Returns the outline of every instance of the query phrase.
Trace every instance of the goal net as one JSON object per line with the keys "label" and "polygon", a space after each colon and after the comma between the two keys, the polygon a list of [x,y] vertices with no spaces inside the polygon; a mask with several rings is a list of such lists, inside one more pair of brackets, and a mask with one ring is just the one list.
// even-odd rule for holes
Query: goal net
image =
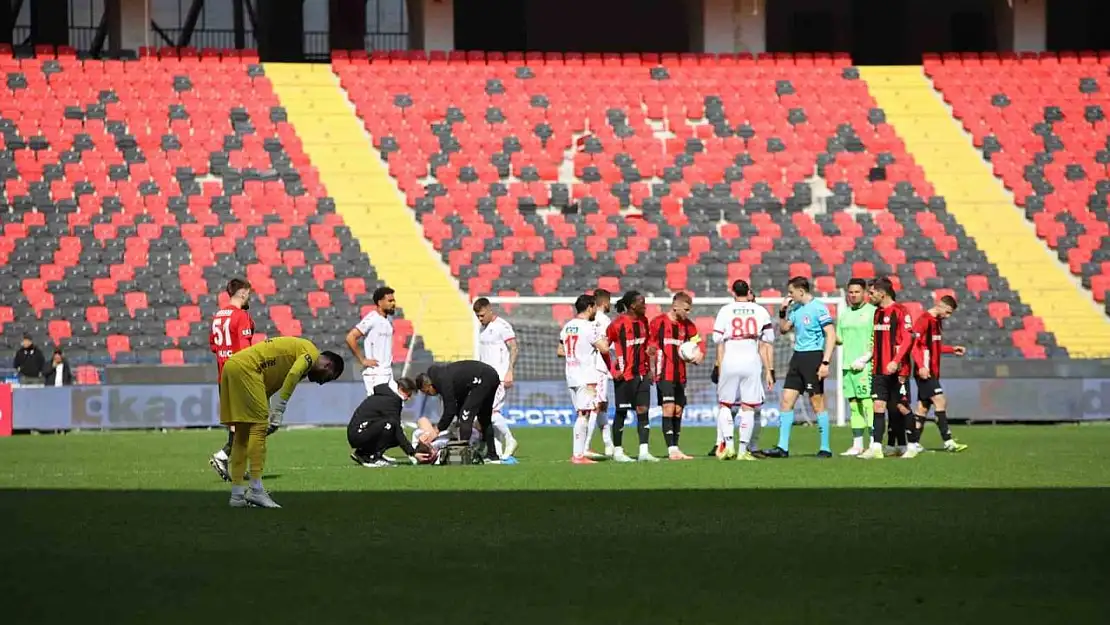
{"label": "goal net", "polygon": [[[560,329],[565,322],[574,316],[573,297],[489,297],[498,315],[504,317],[514,327],[519,347],[519,355],[514,373],[516,382],[506,395],[505,416],[512,422],[523,425],[542,426],[570,425],[573,421],[573,412],[566,387],[563,361],[556,354]],[[713,351],[708,351],[706,362],[699,366],[688,365],[687,399],[684,426],[716,426],[716,391],[711,379]],[[792,353],[793,335],[776,333],[774,360],[778,381],[774,390],[768,393],[760,415],[765,425],[777,426],[782,387]],[[691,316],[704,340],[711,341],[713,322],[720,307],[733,302],[733,298],[695,298]],[[841,356],[837,348],[825,389],[828,409],[838,425],[845,425],[847,408],[841,397],[839,377]],[[671,297],[649,297],[647,301],[649,318],[669,310]],[[794,409],[799,422],[815,422],[815,417],[808,401],[800,399]],[[757,303],[765,305],[776,322],[781,299],[757,298]],[[845,302],[839,298],[820,298],[835,317]],[[660,413],[653,390],[651,415],[656,419]],[[477,335],[475,341],[475,358],[478,353]]]}

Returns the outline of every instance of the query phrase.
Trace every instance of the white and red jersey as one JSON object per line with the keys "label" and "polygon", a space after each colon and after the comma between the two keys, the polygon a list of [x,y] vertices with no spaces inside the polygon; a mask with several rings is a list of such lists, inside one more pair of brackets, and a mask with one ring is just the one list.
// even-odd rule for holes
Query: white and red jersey
{"label": "white and red jersey", "polygon": [[479,333],[479,360],[493,367],[500,377],[503,381],[510,368],[510,356],[509,343],[516,340],[515,332],[510,323],[502,317],[498,316],[482,327]]}
{"label": "white and red jersey", "polygon": [[584,319],[575,318],[567,322],[563,327],[560,333],[560,339],[565,355],[565,369],[568,386],[573,388],[598,383],[601,379],[601,373],[598,366],[599,358],[599,352],[594,344],[601,338],[594,322]]}
{"label": "white and red jersey", "polygon": [[725,344],[722,366],[735,369],[761,367],[761,360],[758,347],[761,342],[774,343],[774,332],[772,319],[765,307],[753,302],[733,302],[722,307],[716,316],[713,333],[715,343]]}
{"label": "white and red jersey", "polygon": [[[598,330],[598,337],[606,337],[608,328],[611,322],[610,317],[599,309],[596,313],[594,323]],[[611,374],[600,352],[599,351],[596,365],[601,374],[601,379],[606,380],[611,379]]]}
{"label": "white and red jersey", "polygon": [[222,377],[222,369],[226,361],[234,354],[250,346],[255,328],[253,320],[248,312],[237,307],[228,305],[222,308],[214,315],[210,328],[210,349],[217,357],[218,374]]}
{"label": "white and red jersey", "polygon": [[377,366],[363,370],[363,377],[387,376],[392,380],[393,348],[393,325],[389,318],[383,315],[377,310],[371,310],[355,327],[363,336],[364,357],[377,361]]}

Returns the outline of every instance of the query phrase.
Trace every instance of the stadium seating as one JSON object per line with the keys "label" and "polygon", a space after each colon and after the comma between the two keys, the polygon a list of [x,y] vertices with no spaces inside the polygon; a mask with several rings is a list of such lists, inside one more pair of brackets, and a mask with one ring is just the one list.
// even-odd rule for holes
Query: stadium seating
{"label": "stadium seating", "polygon": [[[258,296],[252,311],[260,335],[303,335],[335,350],[370,301],[366,293],[379,285],[374,270],[334,208],[253,53],[163,49],[133,61],[78,60],[69,50],[26,59],[0,54],[0,75],[7,76],[0,100],[0,324],[3,348],[13,352],[22,332],[64,347],[72,364],[210,362],[207,320],[227,296],[221,292],[229,277],[246,275]],[[395,357],[403,359],[414,330],[402,319],[396,332]],[[98,372],[78,367],[79,382],[96,383]]]}
{"label": "stadium seating", "polygon": [[1107,199],[1110,194],[1110,107],[1110,54],[1079,53],[952,55],[927,57],[924,68],[999,178],[1011,192],[1042,238],[1110,313],[1110,238],[1110,219]]}
{"label": "stadium seating", "polygon": [[[915,310],[945,290],[963,295],[961,311],[947,326],[951,341],[968,344],[974,357],[1063,355],[1052,334],[1036,331],[1037,320],[951,217],[844,55],[661,55],[378,52],[336,55],[332,65],[433,246],[469,294],[571,295],[599,285],[615,291],[632,288],[659,295],[677,289],[719,297],[727,280],[744,277],[763,295],[775,296],[791,275],[811,275],[819,293],[833,293],[853,276],[894,275],[904,290],[902,296]],[[886,180],[871,180],[872,169],[882,166]]]}

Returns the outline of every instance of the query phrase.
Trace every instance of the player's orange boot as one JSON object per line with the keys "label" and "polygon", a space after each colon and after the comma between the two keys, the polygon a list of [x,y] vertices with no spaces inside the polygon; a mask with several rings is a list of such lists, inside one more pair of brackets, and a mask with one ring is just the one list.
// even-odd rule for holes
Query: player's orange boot
{"label": "player's orange boot", "polygon": [[571,461],[572,464],[584,465],[591,464],[597,464],[597,462],[583,455],[584,456],[572,456]]}

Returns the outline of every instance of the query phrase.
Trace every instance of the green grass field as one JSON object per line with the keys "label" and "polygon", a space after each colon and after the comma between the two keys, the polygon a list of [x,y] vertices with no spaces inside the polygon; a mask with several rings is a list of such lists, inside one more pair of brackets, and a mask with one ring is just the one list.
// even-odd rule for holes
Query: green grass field
{"label": "green grass field", "polygon": [[[1105,623],[1110,609],[1110,426],[998,427],[978,426],[956,431],[972,448],[959,456],[933,452],[913,460],[795,459],[727,464],[711,459],[653,465],[569,466],[570,430],[521,430],[520,466],[362,468],[350,463],[342,430],[287,431],[272,437],[266,483],[284,510],[228,509],[227,490],[206,464],[207,455],[223,442],[222,432],[120,433],[0,438],[0,611],[4,623],[317,623],[639,624],[712,623]],[[687,428],[682,447],[700,455],[710,447],[712,430]],[[802,427],[795,431],[795,454],[815,452],[816,431]],[[833,447],[846,447],[847,432],[839,430]],[[935,428],[925,442],[937,446]]]}

